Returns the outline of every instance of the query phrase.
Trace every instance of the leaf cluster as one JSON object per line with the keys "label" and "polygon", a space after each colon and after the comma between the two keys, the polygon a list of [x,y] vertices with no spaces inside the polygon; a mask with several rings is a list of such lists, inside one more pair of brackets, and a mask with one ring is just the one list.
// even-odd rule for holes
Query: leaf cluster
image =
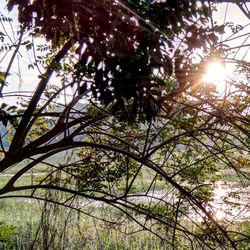
{"label": "leaf cluster", "polygon": [[[159,1],[133,0],[127,1],[123,0],[116,2],[104,0],[94,2],[85,0],[41,1],[26,1],[9,0],[7,4],[10,11],[16,4],[19,9],[19,20],[27,29],[34,28],[36,34],[43,34],[56,47],[61,45],[67,40],[71,40],[76,47],[74,54],[79,56],[79,60],[74,64],[74,83],[78,84],[82,93],[89,87],[92,92],[93,98],[109,108],[113,112],[120,112],[121,119],[133,122],[139,115],[139,119],[148,121],[160,114],[162,92],[166,87],[174,68],[171,54],[175,46],[176,38],[183,36],[191,24],[193,30],[207,31],[201,28],[209,15],[208,7],[203,0],[199,7],[196,1]],[[188,48],[200,47],[200,37],[195,36],[195,31],[189,41]],[[92,84],[88,87],[85,79],[92,79]],[[214,40],[214,35],[207,38]],[[207,39],[204,33],[203,40]]]}

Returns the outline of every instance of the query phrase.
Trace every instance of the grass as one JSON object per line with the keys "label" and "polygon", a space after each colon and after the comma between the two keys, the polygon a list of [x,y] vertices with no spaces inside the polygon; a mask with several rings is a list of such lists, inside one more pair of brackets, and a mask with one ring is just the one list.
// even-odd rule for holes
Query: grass
{"label": "grass", "polygon": [[[44,207],[42,203],[34,200],[21,199],[4,199],[0,200],[0,222],[4,222],[6,226],[14,226],[15,235],[10,236],[10,240],[6,243],[0,243],[0,250],[5,249],[30,249],[34,239],[38,235],[34,249],[59,249],[72,250],[76,249],[97,250],[134,250],[138,249],[153,250],[163,249],[163,244],[160,239],[146,231],[138,231],[138,227],[131,221],[127,221],[121,225],[109,224],[75,212],[70,211],[62,207],[48,210],[46,215],[44,228],[39,227],[42,211]],[[143,170],[133,185],[133,193],[139,193],[147,190],[150,185],[153,190],[162,190],[167,188],[167,184],[162,180],[155,176],[152,172]],[[42,175],[45,168],[41,163],[34,172],[35,176],[28,172],[28,175],[22,176],[16,185],[30,184],[38,181],[40,173]],[[236,185],[240,185],[240,180],[236,175],[234,171],[226,171],[224,170],[220,172],[219,179]],[[11,174],[15,173],[23,165],[19,165],[14,168],[9,170],[6,175],[2,175],[0,179],[0,187],[3,187],[6,182],[11,178]],[[122,214],[115,212],[110,215],[114,221],[121,221]],[[248,221],[235,225],[246,231],[250,228]],[[178,250],[190,249],[183,243],[178,245]],[[44,236],[47,232],[54,233],[53,239],[50,244],[50,235]],[[100,210],[96,213],[106,213],[105,217],[109,212]],[[250,181],[245,184],[250,186]],[[250,175],[246,170],[246,174]]]}
{"label": "grass", "polygon": [[[134,223],[129,222],[118,227],[114,225],[104,223],[85,215],[80,215],[75,212],[71,212],[60,206],[53,214],[50,211],[47,219],[49,219],[48,228],[44,228],[44,233],[40,230],[37,237],[35,249],[72,249],[100,250],[98,249],[106,250],[155,249],[162,249],[162,242],[155,236],[145,231],[134,233],[137,227]],[[0,222],[4,222],[5,226],[10,225],[15,228],[14,233],[6,243],[0,243],[0,249],[30,249],[37,232],[41,218],[42,211],[44,207],[42,203],[35,200],[19,198],[13,199],[0,199]],[[152,182],[153,177],[149,173],[145,173],[146,177],[140,178],[134,184],[136,187],[135,192],[144,191],[147,186]],[[25,185],[33,183],[39,180],[38,170],[35,176],[29,175],[22,176],[15,185]],[[21,166],[17,166],[6,174],[1,176],[0,181],[0,187],[3,187],[6,183],[11,178],[11,174],[15,172]],[[46,230],[51,232],[55,231],[56,235],[49,246],[45,246],[45,242],[49,243],[49,236],[46,240],[43,235]],[[162,181],[156,181],[155,188],[162,189]],[[117,217],[115,221],[120,219],[121,214],[117,213],[111,215]],[[63,219],[69,216],[68,223]],[[66,232],[61,232],[64,227]],[[64,223],[68,224],[66,229]],[[39,170],[43,170],[42,165]],[[102,211],[97,212],[101,213]]]}
{"label": "grass", "polygon": [[228,170],[225,170],[220,172],[220,180],[226,182],[232,183],[232,185],[239,186],[243,186],[245,187],[250,185],[250,172],[243,169],[243,171],[242,169],[240,174],[240,172],[236,173],[236,171],[232,169]]}
{"label": "grass", "polygon": [[[45,227],[40,230],[40,237],[38,237],[35,249],[44,249],[46,243],[49,250],[50,249],[81,249],[92,250],[97,249],[110,250],[117,249],[121,250],[150,249],[162,249],[161,241],[155,236],[144,231],[137,233],[131,233],[136,227],[132,222],[125,225],[108,224],[97,220],[90,217],[71,212],[60,207],[55,214],[48,213],[48,218],[49,220]],[[13,225],[17,230],[16,236],[12,236],[12,242],[7,244],[0,244],[0,249],[29,249],[31,245],[39,226],[41,215],[42,205],[35,201],[31,202],[25,201],[21,199],[7,199],[0,202],[0,221],[4,221],[6,225]],[[56,227],[56,233],[52,242],[49,244],[50,235],[47,238],[41,237],[42,233],[46,231],[52,233]],[[64,223],[67,216],[69,216],[67,225],[65,229],[65,234],[63,234]]]}
{"label": "grass", "polygon": [[[57,208],[54,212],[52,207],[47,212],[47,225],[45,220],[46,227],[43,228],[38,231],[41,217],[42,211],[44,207],[42,203],[35,200],[30,200],[21,198],[17,199],[0,199],[0,222],[2,221],[7,225],[11,225],[16,228],[16,232],[15,236],[11,236],[11,240],[8,244],[0,243],[0,249],[30,249],[37,232],[38,236],[36,242],[35,249],[53,249],[72,250],[76,249],[97,250],[134,250],[138,249],[153,250],[163,249],[163,243],[158,237],[146,231],[138,231],[138,226],[132,221],[127,220],[119,225],[110,223],[106,223],[78,213],[70,211],[62,207]],[[141,175],[134,184],[135,187],[134,192],[144,192],[152,182],[155,176],[149,172],[143,171]],[[90,207],[89,209],[95,209],[96,213],[114,221],[122,221],[123,214],[116,210],[111,212],[111,210]],[[26,175],[21,177],[17,184],[20,185],[28,184],[36,181],[38,176]],[[153,183],[152,188],[159,191],[167,187],[164,181],[156,179]],[[12,176],[2,175],[0,179],[1,188]],[[57,232],[53,237],[53,241],[49,244],[51,236],[44,237],[45,232]],[[64,220],[68,217],[67,221]]]}

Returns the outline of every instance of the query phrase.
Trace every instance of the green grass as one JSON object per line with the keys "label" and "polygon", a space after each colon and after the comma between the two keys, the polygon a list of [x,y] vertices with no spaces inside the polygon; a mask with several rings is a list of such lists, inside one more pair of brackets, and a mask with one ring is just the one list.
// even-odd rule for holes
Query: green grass
{"label": "green grass", "polygon": [[[63,207],[59,207],[54,214],[49,213],[48,218],[50,222],[47,230],[53,232],[53,227],[56,228],[57,233],[48,249],[69,249],[104,250],[116,250],[162,249],[162,243],[156,236],[144,231],[133,233],[138,227],[132,222],[118,226],[101,222],[85,215],[80,215],[75,212],[71,212]],[[0,249],[29,249],[34,239],[40,223],[43,206],[42,203],[32,199],[16,198],[0,199],[0,221],[15,228],[15,235],[11,236],[11,240],[8,244],[0,243]],[[134,185],[135,187],[134,192],[142,192],[149,186],[154,177],[148,172],[142,172],[145,174],[137,179]],[[22,176],[15,185],[24,185],[39,182],[39,171],[43,170],[44,166],[40,166],[35,176],[29,175]],[[20,165],[8,172],[7,175],[2,175],[0,179],[0,187],[3,187],[11,177],[22,165]],[[36,242],[35,249],[44,249],[44,241],[49,242],[49,239],[44,239],[40,230]],[[66,235],[58,237],[64,227],[64,220],[68,215],[70,213],[69,220],[65,229]],[[164,182],[157,180],[153,187],[156,189],[161,189],[165,187]],[[117,217],[112,219],[115,221],[120,219],[121,214],[116,212],[111,215]],[[18,194],[25,194],[28,193],[24,191]],[[96,213],[103,213],[101,211]]]}
{"label": "green grass", "polygon": [[243,170],[241,170],[241,173],[236,173],[236,171],[231,169],[229,170],[225,170],[220,172],[219,176],[219,180],[232,183],[232,185],[237,186],[245,186],[245,187],[250,185],[250,172]]}
{"label": "green grass", "polygon": [[[44,228],[44,232],[48,231],[53,232],[56,228],[56,233],[48,249],[59,249],[72,250],[76,249],[97,250],[134,250],[138,249],[153,250],[164,249],[160,239],[146,231],[141,231],[137,232],[138,226],[131,221],[127,221],[119,225],[105,223],[85,215],[79,215],[78,213],[70,211],[62,207],[55,209],[50,208],[47,217],[47,227]],[[0,221],[8,225],[14,226],[16,234],[12,237],[8,244],[0,243],[0,249],[29,249],[34,239],[40,223],[42,211],[44,207],[42,203],[35,200],[19,198],[21,199],[0,199]],[[135,193],[146,191],[150,185],[153,190],[160,190],[167,189],[168,185],[164,181],[157,177],[150,171],[142,170],[139,176],[134,183],[132,190]],[[33,174],[22,176],[16,184],[21,185],[38,182],[39,176],[36,174],[42,173],[45,168],[42,163],[35,171],[36,175],[32,177]],[[219,173],[218,180],[226,181],[239,186],[240,180],[237,176],[234,171],[226,171],[224,170]],[[34,249],[45,249],[44,242],[49,242],[49,238],[44,238],[42,231],[39,231],[36,243]],[[11,176],[7,175],[2,175],[0,179],[0,187],[4,186]],[[113,221],[120,221],[122,213],[113,212],[111,216]],[[249,230],[248,222],[235,225],[240,227],[239,230]],[[178,250],[190,249],[183,242],[178,245]],[[108,216],[108,211],[102,211],[95,208],[97,214],[104,213],[104,216]],[[16,173],[14,172],[22,166],[21,165],[9,170],[8,174]],[[63,235],[63,230],[66,222],[67,226]],[[67,223],[65,220],[69,215]],[[249,172],[244,171],[250,176]],[[250,180],[247,184],[250,185]]]}
{"label": "green grass", "polygon": [[[76,249],[97,250],[101,249],[106,250],[117,249],[121,250],[148,249],[162,249],[161,241],[155,236],[144,231],[137,233],[131,233],[136,227],[132,222],[125,225],[119,225],[103,223],[88,216],[77,214],[61,207],[56,210],[56,214],[48,213],[48,218],[47,228],[43,229],[52,232],[55,227],[57,232],[48,249]],[[17,234],[12,237],[12,242],[7,244],[0,244],[0,249],[29,249],[37,231],[41,216],[42,205],[35,201],[31,201],[20,199],[7,199],[0,201],[0,221],[4,221],[7,225],[13,225],[17,230]],[[35,246],[35,249],[44,249],[44,240],[48,243],[50,238],[45,239],[40,235]],[[59,237],[64,227],[64,219],[69,216],[67,227],[65,229],[65,234],[63,237]],[[128,231],[132,234],[127,235]]]}

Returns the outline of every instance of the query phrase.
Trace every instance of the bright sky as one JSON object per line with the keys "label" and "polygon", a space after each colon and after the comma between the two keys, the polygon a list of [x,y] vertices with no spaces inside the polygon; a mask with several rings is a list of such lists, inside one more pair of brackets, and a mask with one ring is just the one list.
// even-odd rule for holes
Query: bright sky
{"label": "bright sky", "polygon": [[[226,3],[222,4],[218,4],[218,10],[219,11],[214,14],[214,19],[219,23],[217,24],[222,24],[227,22],[231,22],[235,24],[239,24],[245,28],[235,36],[234,37],[238,36],[242,34],[250,33],[250,21],[235,4],[230,3],[224,4]],[[237,46],[245,44],[250,44],[250,36],[248,35],[249,36],[245,36],[238,39],[232,40],[230,42],[230,46]],[[243,46],[239,51],[235,57],[242,60],[246,52],[248,52],[249,48],[247,47],[243,48]],[[227,33],[222,36],[222,41],[229,37],[228,33]],[[250,61],[250,54],[248,53],[246,54],[245,59],[249,58]],[[250,8],[250,2],[246,5]]]}
{"label": "bright sky", "polygon": [[[8,87],[4,88],[4,92],[20,91],[33,91],[36,85],[37,81],[36,77],[37,75],[37,71],[30,69],[28,69],[28,65],[32,63],[32,53],[28,53],[25,49],[21,50],[17,57],[18,60],[15,60],[15,64],[11,67],[10,75],[7,80]],[[0,14],[4,14],[2,15],[13,18],[13,22],[12,25],[15,32],[18,30],[18,25],[16,16],[17,12],[15,11],[9,13],[5,5],[5,1],[0,1]],[[0,70],[3,71],[5,70],[12,54],[13,50],[5,56],[5,52],[0,54]],[[3,23],[14,41],[16,38],[16,34],[12,35],[11,28],[7,23]],[[13,97],[8,97],[10,98],[5,98],[4,102],[8,103],[12,103],[17,98]],[[3,29],[4,29],[0,23],[0,31],[5,33]]]}

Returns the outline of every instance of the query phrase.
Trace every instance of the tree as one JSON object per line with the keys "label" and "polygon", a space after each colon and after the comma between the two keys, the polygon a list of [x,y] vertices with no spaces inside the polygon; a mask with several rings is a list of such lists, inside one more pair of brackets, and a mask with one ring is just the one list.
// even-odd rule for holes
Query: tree
{"label": "tree", "polygon": [[[180,1],[175,3],[161,2],[153,4],[149,1],[119,1],[112,4],[108,1],[100,1],[96,3],[89,3],[89,1],[64,1],[65,10],[61,8],[61,1],[36,1],[32,4],[16,1],[8,1],[9,10],[16,4],[20,10],[19,21],[27,28],[31,28],[33,21],[38,33],[46,36],[46,39],[52,41],[55,47],[65,44],[62,50],[63,55],[74,45],[74,54],[79,54],[73,65],[73,80],[72,85],[77,84],[81,95],[88,88],[92,91],[93,97],[107,106],[114,112],[121,111],[124,119],[135,120],[138,112],[141,120],[150,120],[158,114],[161,104],[161,94],[166,84],[166,80],[172,73],[173,69],[172,56],[176,41],[174,37],[181,37],[188,30],[190,37],[185,39],[187,46],[179,56],[181,62],[184,53],[203,46],[207,40],[206,36],[210,36],[210,41],[215,42],[216,36],[204,27],[209,10],[203,2],[200,8],[196,8],[195,1]],[[179,78],[184,78],[182,71],[177,66]],[[155,70],[162,71],[161,76],[155,74]],[[200,15],[196,20],[191,20],[194,15]],[[89,79],[88,83],[85,78]]]}
{"label": "tree", "polygon": [[[25,99],[21,99],[19,106],[1,105],[1,122],[8,130],[2,135],[0,168],[2,173],[19,163],[19,168],[0,190],[1,198],[12,197],[28,197],[51,202],[84,212],[79,205],[91,199],[123,212],[121,219],[134,220],[143,229],[151,232],[161,238],[165,245],[175,249],[180,242],[187,247],[200,248],[236,249],[240,242],[248,242],[248,235],[234,230],[224,221],[216,220],[211,202],[213,184],[224,169],[233,168],[241,179],[247,180],[248,174],[238,164],[247,165],[249,148],[248,85],[244,82],[233,81],[234,89],[226,91],[224,96],[220,96],[213,85],[203,83],[202,79],[207,62],[213,59],[230,59],[230,48],[218,40],[217,35],[223,33],[224,27],[212,23],[211,11],[214,5],[203,1],[198,4],[194,1],[116,1],[112,2],[105,0],[95,2],[83,1],[32,1],[7,1],[8,8],[18,7],[20,27],[18,39],[8,46],[4,43],[9,35],[6,30],[2,35],[2,50],[12,54],[8,66],[1,74],[1,94],[6,97],[4,90],[8,82],[11,67],[23,47],[35,56],[35,61],[28,66],[40,70],[39,81],[33,94]],[[49,167],[45,175],[30,184],[18,185],[18,180],[41,163]],[[150,178],[137,193],[138,179],[147,172]],[[240,74],[248,74],[248,63],[239,61]],[[43,37],[48,42],[36,47],[31,38]],[[158,196],[154,185],[163,187],[164,194]],[[2,15],[1,22],[6,26],[12,21]],[[59,162],[53,162],[50,157],[60,154]],[[7,136],[11,142],[9,147],[2,145]],[[237,27],[231,26],[233,35],[237,35]],[[53,84],[52,74],[56,75],[57,84]],[[62,94],[66,99],[63,103],[59,99]],[[88,215],[100,216],[92,211]],[[146,196],[151,201],[143,202]],[[65,97],[71,92],[71,97]]]}

